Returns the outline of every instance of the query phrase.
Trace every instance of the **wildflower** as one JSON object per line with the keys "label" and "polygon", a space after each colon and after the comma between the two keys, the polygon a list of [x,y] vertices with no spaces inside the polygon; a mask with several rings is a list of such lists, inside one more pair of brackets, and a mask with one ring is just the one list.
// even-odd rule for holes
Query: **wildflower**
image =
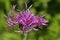
{"label": "wildflower", "polygon": [[[27,32],[33,29],[33,30],[37,30],[36,29],[37,26],[46,25],[45,23],[47,23],[47,20],[44,19],[43,16],[36,16],[35,14],[31,13],[29,9],[32,7],[30,6],[31,7],[27,8],[24,10],[20,12],[14,16],[13,16],[10,14],[8,15],[9,19],[7,23],[10,27],[11,26],[18,24],[21,31],[23,32]],[[15,8],[16,7],[12,8],[15,9]]]}

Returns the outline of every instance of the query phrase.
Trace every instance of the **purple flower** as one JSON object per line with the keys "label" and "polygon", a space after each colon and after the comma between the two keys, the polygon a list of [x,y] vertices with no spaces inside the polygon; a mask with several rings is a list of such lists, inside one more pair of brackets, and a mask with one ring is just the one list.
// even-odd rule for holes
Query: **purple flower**
{"label": "purple flower", "polygon": [[[29,10],[31,6],[28,8],[27,8],[24,10],[18,13],[17,15],[13,16],[10,14],[8,14],[9,20],[7,22],[8,25],[11,26],[18,24],[21,31],[23,32],[27,32],[33,29],[33,31],[34,29],[35,31],[37,26],[46,25],[45,23],[49,22],[42,17],[44,16],[37,16],[29,11]],[[14,8],[15,10],[15,7]]]}
{"label": "purple flower", "polygon": [[21,31],[29,31],[35,27],[37,26],[38,21],[35,15],[30,12],[29,9],[25,9],[27,10],[21,11],[18,15],[17,13],[16,19],[19,23],[21,26]]}

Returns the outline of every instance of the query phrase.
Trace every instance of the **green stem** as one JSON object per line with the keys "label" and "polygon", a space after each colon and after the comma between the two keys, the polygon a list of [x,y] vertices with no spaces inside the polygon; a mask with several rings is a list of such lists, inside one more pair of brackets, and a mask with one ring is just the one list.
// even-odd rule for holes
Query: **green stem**
{"label": "green stem", "polygon": [[27,40],[27,35],[29,34],[27,32],[23,32],[23,40]]}

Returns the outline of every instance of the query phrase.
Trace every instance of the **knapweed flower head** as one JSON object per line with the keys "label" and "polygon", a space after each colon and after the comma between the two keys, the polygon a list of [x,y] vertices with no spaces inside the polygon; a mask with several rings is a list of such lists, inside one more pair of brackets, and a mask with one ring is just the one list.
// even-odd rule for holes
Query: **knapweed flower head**
{"label": "knapweed flower head", "polygon": [[[27,32],[31,30],[37,30],[36,27],[39,26],[39,27],[43,25],[47,25],[46,24],[48,21],[43,18],[45,17],[41,16],[36,16],[35,14],[31,13],[29,9],[32,7],[30,5],[30,7],[25,9],[25,10],[18,12],[19,13],[14,16],[10,13],[8,14],[9,20],[7,22],[8,25],[11,26],[18,24],[20,29],[20,31],[25,32]],[[15,8],[16,7],[12,8],[15,9]]]}

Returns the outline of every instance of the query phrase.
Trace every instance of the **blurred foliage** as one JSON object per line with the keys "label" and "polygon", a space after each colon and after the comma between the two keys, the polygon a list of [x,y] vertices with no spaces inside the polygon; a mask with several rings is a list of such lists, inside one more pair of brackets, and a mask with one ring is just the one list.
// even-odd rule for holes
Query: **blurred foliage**
{"label": "blurred foliage", "polygon": [[[36,14],[37,15],[43,14],[47,16],[44,17],[48,20],[49,20],[48,26],[46,27],[42,27],[44,28],[38,31],[32,31],[28,33],[28,38],[26,39],[31,40],[60,40],[60,0],[0,0],[0,40],[22,40],[22,36],[21,38],[22,34],[21,33],[17,33],[13,31],[19,28],[18,27],[16,24],[17,27],[13,27],[13,28],[7,26],[6,23],[7,20],[6,19],[4,16],[5,14],[6,16],[11,9],[11,5],[15,5],[18,7],[15,7],[19,10],[22,10],[26,7],[25,4],[27,1],[28,7],[32,4],[33,5],[31,9],[30,10],[31,12]],[[13,30],[12,31],[12,29],[13,29]]]}

